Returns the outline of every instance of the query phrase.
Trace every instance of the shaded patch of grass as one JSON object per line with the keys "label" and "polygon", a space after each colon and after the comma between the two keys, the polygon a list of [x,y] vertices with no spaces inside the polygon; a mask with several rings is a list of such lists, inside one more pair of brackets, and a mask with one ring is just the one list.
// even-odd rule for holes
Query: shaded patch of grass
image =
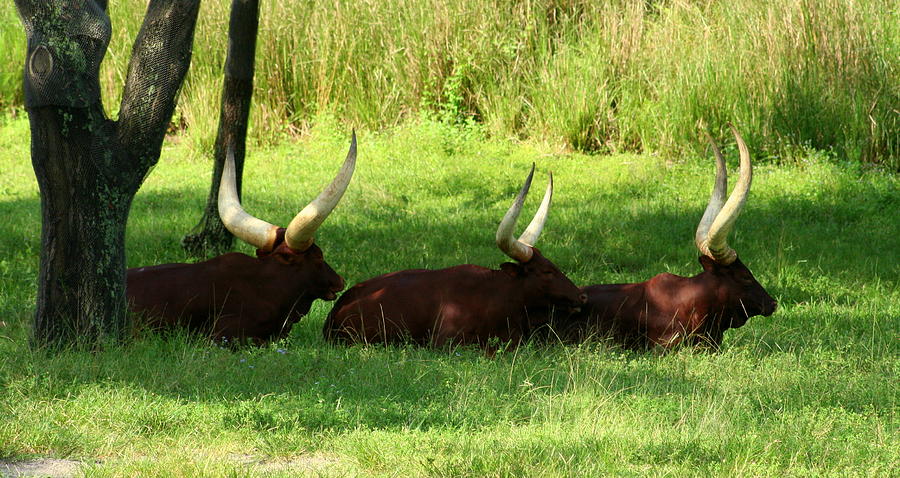
{"label": "shaded patch of grass", "polygon": [[[146,475],[151,476],[566,476],[667,474],[677,476],[885,475],[897,465],[897,377],[900,258],[897,176],[817,157],[778,166],[757,166],[751,197],[729,241],[781,305],[776,314],[727,333],[722,353],[706,354],[687,348],[664,356],[627,352],[600,342],[574,346],[528,344],[487,359],[479,349],[357,346],[346,348],[325,344],[319,331],[330,304],[318,301],[285,341],[262,348],[233,351],[181,336],[144,336],[128,347],[112,346],[95,353],[67,352],[48,357],[26,346],[34,298],[40,223],[37,190],[21,137],[27,126],[22,118],[0,128],[0,245],[0,457],[56,456],[85,459],[90,476]],[[669,163],[654,157],[565,155],[548,145],[487,140],[480,133],[426,121],[375,134],[360,130],[358,171],[344,199],[316,236],[328,262],[351,284],[385,272],[414,267],[438,268],[467,262],[492,267],[506,260],[493,243],[495,228],[533,160],[542,176],[552,168],[556,184],[554,204],[538,247],[579,284],[642,281],[661,271],[690,275],[700,272],[692,237],[713,181],[711,158]],[[211,163],[190,156],[184,143],[165,146],[164,156],[135,199],[127,236],[128,263],[133,266],[187,260],[177,243],[202,212]],[[336,121],[325,119],[303,140],[249,153],[243,196],[248,212],[283,225],[332,178],[346,152],[349,137]],[[315,456],[313,468],[277,463],[302,461]],[[531,197],[525,207],[532,212],[541,198]]]}

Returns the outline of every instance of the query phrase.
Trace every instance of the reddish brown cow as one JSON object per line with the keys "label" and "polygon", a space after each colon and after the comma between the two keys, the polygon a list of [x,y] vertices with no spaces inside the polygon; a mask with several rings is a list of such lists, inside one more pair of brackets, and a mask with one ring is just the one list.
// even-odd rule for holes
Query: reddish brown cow
{"label": "reddish brown cow", "polygon": [[[468,264],[437,270],[406,270],[376,277],[356,285],[341,296],[326,319],[323,332],[327,339],[344,342],[397,343],[408,341],[418,344],[440,346],[448,342],[463,344],[479,344],[490,349],[495,341],[517,343],[538,324],[532,322],[530,312],[554,308],[568,312],[581,306],[586,298],[576,286],[532,245],[538,237],[546,219],[552,195],[552,175],[540,208],[524,233],[516,240],[512,233],[534,174],[533,166],[525,184],[499,226],[496,237],[498,247],[518,263],[503,263],[499,271]],[[538,317],[546,317],[547,313],[539,313]]]}
{"label": "reddish brown cow", "polygon": [[247,214],[241,206],[236,191],[233,155],[229,150],[220,186],[219,210],[223,223],[238,238],[258,248],[255,258],[241,253],[228,253],[203,262],[191,264],[168,264],[129,269],[127,273],[127,294],[132,312],[137,313],[149,327],[161,329],[179,326],[217,339],[225,338],[258,343],[285,336],[299,319],[308,312],[315,299],[333,300],[344,287],[344,281],[324,260],[321,249],[314,243],[314,232],[338,203],[350,181],[355,167],[356,141],[354,134],[348,155],[338,175],[328,187],[293,219],[287,228],[280,228]]}
{"label": "reddish brown cow", "polygon": [[580,340],[587,336],[611,337],[615,342],[629,347],[642,348],[658,345],[667,348],[683,342],[706,345],[716,348],[721,344],[725,330],[742,326],[751,317],[757,315],[771,316],[778,304],[756,280],[750,271],[737,257],[736,252],[727,245],[726,239],[747,198],[752,178],[752,169],[747,145],[732,126],[740,152],[740,178],[730,197],[724,202],[727,180],[724,159],[713,141],[712,145],[717,165],[716,182],[707,208],[699,224],[695,238],[704,272],[692,277],[683,277],[666,273],[658,275],[645,282],[632,284],[592,285],[582,289],[588,296],[587,306],[577,315],[558,327],[561,336],[569,340]]}

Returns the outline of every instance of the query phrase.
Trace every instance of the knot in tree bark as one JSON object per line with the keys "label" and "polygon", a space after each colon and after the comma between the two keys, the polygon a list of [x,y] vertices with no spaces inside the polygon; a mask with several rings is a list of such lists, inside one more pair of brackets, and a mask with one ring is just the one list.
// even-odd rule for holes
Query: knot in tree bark
{"label": "knot in tree bark", "polygon": [[46,106],[85,107],[100,101],[99,70],[111,36],[111,24],[104,8],[94,0],[70,1],[52,1],[16,0],[27,37],[27,52],[24,74],[25,107],[30,108]]}

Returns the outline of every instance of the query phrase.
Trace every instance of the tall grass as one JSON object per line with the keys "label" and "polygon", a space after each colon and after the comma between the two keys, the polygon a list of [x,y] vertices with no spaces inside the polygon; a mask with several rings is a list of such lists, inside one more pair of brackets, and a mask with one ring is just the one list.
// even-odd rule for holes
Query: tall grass
{"label": "tall grass", "polygon": [[[325,111],[353,124],[382,129],[424,112],[452,122],[479,121],[495,136],[532,137],[579,150],[675,152],[696,145],[696,124],[703,119],[715,128],[730,120],[741,125],[752,148],[763,158],[777,159],[799,148],[824,150],[854,160],[900,165],[900,11],[894,2],[878,0],[832,0],[636,1],[541,0],[512,2],[504,0],[407,0],[310,2],[275,0],[262,3],[252,135],[265,141],[309,129],[310,120]],[[204,2],[197,32],[194,59],[177,111],[195,145],[208,150],[215,133],[229,2]],[[106,99],[118,98],[131,44],[143,14],[143,2],[111,1],[114,37],[103,72]],[[0,5],[0,107],[22,103],[19,83],[24,39],[11,2]]]}

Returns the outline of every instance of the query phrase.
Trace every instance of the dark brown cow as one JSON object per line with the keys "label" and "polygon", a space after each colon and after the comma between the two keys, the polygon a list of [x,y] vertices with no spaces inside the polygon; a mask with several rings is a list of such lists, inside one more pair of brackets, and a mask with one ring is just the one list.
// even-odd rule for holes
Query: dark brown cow
{"label": "dark brown cow", "polygon": [[[578,288],[531,244],[538,238],[547,216],[552,195],[552,176],[541,205],[533,220],[518,240],[513,237],[513,231],[534,174],[533,166],[525,184],[499,226],[496,237],[498,247],[518,263],[503,263],[499,271],[468,264],[437,270],[406,270],[376,277],[356,285],[341,296],[326,319],[323,332],[327,339],[344,342],[399,343],[410,341],[417,344],[440,346],[448,342],[463,344],[479,344],[491,350],[495,341],[517,343],[537,325],[531,321],[530,311],[545,311],[550,308],[568,312],[581,306],[586,298]],[[538,317],[547,317],[546,312],[540,312]]]}
{"label": "dark brown cow", "polygon": [[771,316],[778,304],[756,280],[750,271],[737,257],[736,252],[727,245],[726,239],[747,198],[752,178],[750,155],[746,145],[736,130],[732,127],[740,152],[740,178],[730,197],[724,202],[727,186],[725,161],[716,145],[712,143],[717,165],[716,182],[707,208],[699,224],[695,238],[704,272],[690,278],[666,273],[658,275],[645,282],[632,284],[592,285],[582,289],[588,296],[588,305],[568,322],[556,325],[562,338],[579,341],[587,336],[610,337],[616,342],[632,348],[644,348],[656,345],[667,348],[683,342],[706,345],[717,348],[721,343],[725,329],[741,327],[751,317],[757,315]]}
{"label": "dark brown cow", "polygon": [[131,310],[152,328],[163,329],[177,326],[218,339],[230,339],[258,343],[285,336],[316,299],[333,300],[344,287],[344,281],[324,260],[321,249],[313,243],[315,231],[338,203],[350,181],[355,167],[356,141],[354,134],[348,155],[338,175],[328,187],[293,219],[287,228],[280,228],[247,214],[241,206],[236,191],[233,155],[229,151],[222,177],[219,196],[219,212],[225,226],[238,238],[258,248],[256,258],[240,253],[229,253],[196,264],[168,264],[129,269],[127,273],[127,293]]}

